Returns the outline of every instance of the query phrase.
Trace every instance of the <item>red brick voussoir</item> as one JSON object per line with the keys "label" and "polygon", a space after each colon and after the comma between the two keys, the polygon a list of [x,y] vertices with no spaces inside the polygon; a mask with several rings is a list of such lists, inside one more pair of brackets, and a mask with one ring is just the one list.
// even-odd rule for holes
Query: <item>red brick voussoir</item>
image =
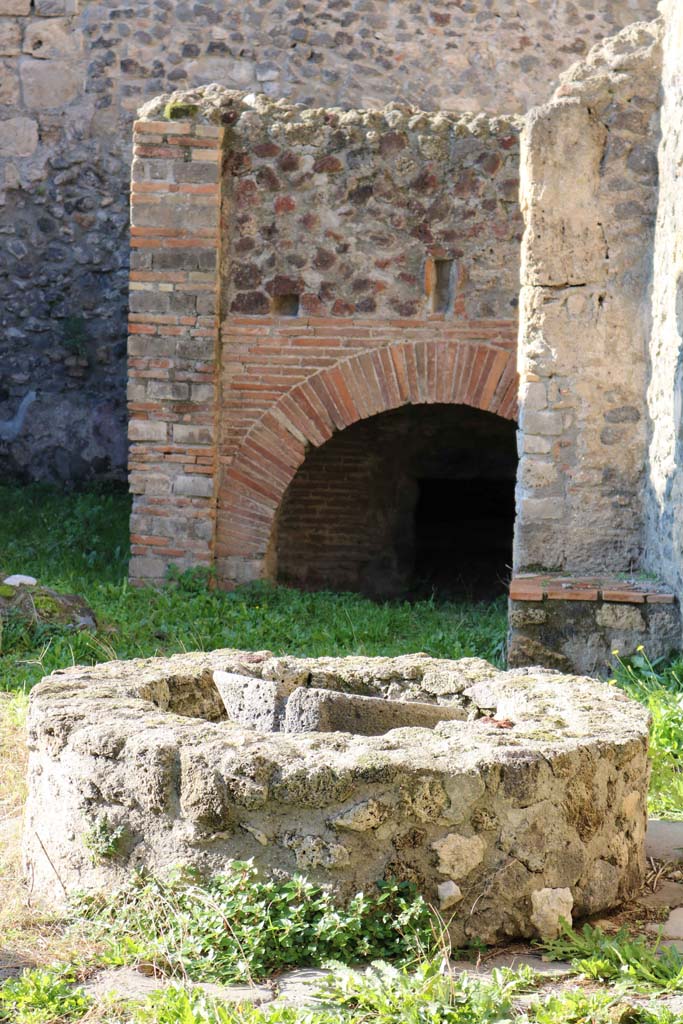
{"label": "red brick voussoir", "polygon": [[336,433],[365,418],[410,404],[463,404],[515,420],[517,385],[514,349],[481,342],[452,338],[437,343],[433,340],[397,340],[378,348],[376,338],[373,346],[310,375],[289,389],[255,421],[226,463],[219,486],[219,513],[215,554],[228,579],[234,571],[234,559],[246,560],[250,565],[265,559],[277,511],[288,487],[309,450],[325,443]]}

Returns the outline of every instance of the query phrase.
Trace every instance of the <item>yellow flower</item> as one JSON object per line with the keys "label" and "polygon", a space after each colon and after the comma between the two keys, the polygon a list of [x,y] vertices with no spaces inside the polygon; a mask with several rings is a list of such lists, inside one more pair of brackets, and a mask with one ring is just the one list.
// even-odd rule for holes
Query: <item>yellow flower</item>
{"label": "yellow flower", "polygon": [[644,651],[644,647],[641,643],[636,649],[637,652],[641,652]]}
{"label": "yellow flower", "polygon": [[615,649],[612,652],[612,653],[614,656],[618,656],[619,654],[619,650]]}

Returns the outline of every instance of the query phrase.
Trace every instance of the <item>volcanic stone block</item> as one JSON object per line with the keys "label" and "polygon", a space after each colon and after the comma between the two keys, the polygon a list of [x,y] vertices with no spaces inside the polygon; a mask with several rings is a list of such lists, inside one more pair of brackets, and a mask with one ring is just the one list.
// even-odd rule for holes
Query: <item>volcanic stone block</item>
{"label": "volcanic stone block", "polygon": [[380,735],[392,729],[410,727],[432,728],[440,721],[464,720],[467,716],[463,709],[409,701],[393,701],[320,689],[298,687],[287,701],[284,719],[284,732],[345,732],[368,736]]}
{"label": "volcanic stone block", "polygon": [[216,671],[214,675],[214,681],[224,703],[228,717],[231,721],[258,731],[269,732],[278,732],[284,715],[287,699],[293,689],[292,685],[278,681],[254,678],[230,672]]}

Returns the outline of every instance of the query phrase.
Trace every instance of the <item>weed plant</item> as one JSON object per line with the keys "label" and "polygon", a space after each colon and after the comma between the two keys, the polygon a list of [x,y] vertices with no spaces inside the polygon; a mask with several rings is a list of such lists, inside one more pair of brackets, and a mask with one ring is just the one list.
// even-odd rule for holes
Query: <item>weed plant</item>
{"label": "weed plant", "polygon": [[490,604],[440,603],[433,601],[376,603],[354,594],[308,593],[261,583],[243,587],[229,593],[216,590],[207,572],[171,573],[168,584],[160,589],[130,587],[127,582],[129,498],[124,492],[97,490],[64,495],[52,489],[33,486],[21,489],[0,485],[0,571],[29,573],[56,590],[81,594],[92,606],[100,626],[96,634],[49,625],[30,625],[16,618],[0,623],[0,689],[27,690],[49,671],[69,665],[228,647],[310,656],[356,654],[393,656],[419,650],[438,657],[480,656],[502,665],[506,627],[506,608],[504,599]]}
{"label": "weed plant", "polygon": [[280,880],[259,877],[251,862],[233,862],[229,872],[201,883],[191,871],[178,872],[167,880],[137,878],[113,898],[88,896],[80,899],[79,916],[90,920],[94,939],[104,943],[104,961],[111,964],[150,964],[161,973],[189,979],[223,983],[259,981],[277,971],[296,966],[319,966],[331,961],[351,963],[381,958],[407,963],[433,951],[440,927],[426,903],[408,883],[379,883],[376,894],[358,894],[345,905],[340,905],[330,893],[302,877]]}
{"label": "weed plant", "polygon": [[683,992],[683,958],[677,949],[671,946],[662,945],[659,941],[653,943],[641,936],[632,937],[625,928],[614,935],[607,935],[600,928],[586,925],[579,931],[572,929],[565,924],[559,938],[544,944],[543,949],[549,959],[570,961],[575,972],[591,980],[618,984],[620,990],[631,990],[643,993],[656,992]]}
{"label": "weed plant", "polygon": [[19,979],[10,979],[0,986],[0,1024],[57,1024],[61,1021],[81,1021],[90,1008],[92,1002],[77,985],[75,973],[69,968],[27,970]]}

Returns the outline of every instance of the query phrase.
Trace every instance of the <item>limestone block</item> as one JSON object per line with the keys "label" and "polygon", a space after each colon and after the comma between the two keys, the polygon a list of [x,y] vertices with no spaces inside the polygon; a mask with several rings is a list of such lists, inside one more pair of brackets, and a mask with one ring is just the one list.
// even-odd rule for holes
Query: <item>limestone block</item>
{"label": "limestone block", "polygon": [[570,888],[545,888],[531,893],[532,907],[531,920],[542,939],[553,939],[560,933],[561,920],[565,920],[571,926],[572,920],[573,897]]}
{"label": "limestone block", "polygon": [[442,911],[450,908],[463,899],[463,893],[456,883],[451,880],[449,880],[438,885],[437,890],[439,901],[439,906]]}
{"label": "limestone block", "polygon": [[34,9],[36,14],[42,17],[55,17],[77,13],[76,0],[35,0],[34,5]]}
{"label": "limestone block", "polygon": [[129,441],[161,441],[165,442],[167,438],[168,427],[165,421],[135,419],[131,419],[129,423]]}
{"label": "limestone block", "polygon": [[643,615],[639,608],[626,604],[613,604],[605,603],[597,610],[596,617],[597,624],[609,629],[624,630],[635,630],[641,632],[645,631],[646,625]]}
{"label": "limestone block", "polygon": [[38,143],[38,127],[35,121],[26,117],[17,117],[0,122],[0,156],[9,156],[22,157],[31,156],[36,150]]}
{"label": "limestone block", "polygon": [[533,488],[539,488],[552,485],[558,480],[559,472],[556,463],[548,459],[528,458],[520,462],[519,481],[524,487]]}
{"label": "limestone block", "polygon": [[31,0],[0,0],[0,16],[9,15],[28,15],[30,12]]}
{"label": "limestone block", "polygon": [[539,498],[523,497],[521,505],[521,511],[527,524],[539,521],[560,519],[564,517],[565,511],[562,498],[558,497]]}
{"label": "limestone block", "polygon": [[536,435],[523,435],[523,450],[524,454],[549,454],[552,449],[552,439]]}
{"label": "limestone block", "polygon": [[24,102],[27,107],[34,110],[45,110],[60,109],[69,103],[82,93],[84,84],[82,71],[76,66],[62,60],[44,61],[26,57],[20,61],[20,76]]}
{"label": "limestone block", "polygon": [[284,845],[292,849],[295,855],[297,867],[302,871],[308,871],[318,868],[343,868],[349,864],[350,858],[348,850],[341,844],[329,843],[315,835],[293,835],[286,837]]}
{"label": "limestone block", "polygon": [[373,736],[380,735],[393,729],[411,727],[432,728],[439,722],[449,720],[461,720],[466,716],[461,709],[409,701],[401,702],[312,688],[299,687],[288,700],[284,722],[284,732],[350,732],[358,735]]}
{"label": "limestone block", "polygon": [[607,250],[602,225],[602,214],[598,198],[600,191],[600,168],[607,130],[597,117],[578,100],[569,99],[548,104],[530,112],[523,135],[521,181],[521,199],[527,227],[522,246],[522,283],[556,287],[578,285],[605,280],[607,272]]}
{"label": "limestone block", "polygon": [[483,861],[486,846],[482,838],[477,835],[468,837],[455,833],[451,833],[441,840],[431,845],[439,857],[439,865],[438,870],[453,880],[463,879]]}
{"label": "limestone block", "polygon": [[181,475],[176,478],[173,485],[173,490],[175,494],[189,497],[212,497],[213,493],[213,480],[210,475],[198,474],[192,474],[188,475]]}
{"label": "limestone block", "polygon": [[562,414],[556,410],[540,410],[542,411],[527,410],[523,408],[520,414],[520,422],[526,434],[546,436],[559,436],[563,431],[563,421]]}
{"label": "limestone block", "polygon": [[286,701],[293,688],[285,683],[272,680],[256,679],[231,672],[215,671],[213,677],[230,720],[258,731],[273,732],[279,731],[285,713]]}
{"label": "limestone block", "polygon": [[0,64],[0,105],[12,105],[18,102],[19,96],[19,90],[18,77],[15,69],[12,63],[7,61],[2,61]]}
{"label": "limestone block", "polygon": [[389,808],[375,800],[368,800],[353,806],[331,820],[332,827],[359,832],[364,832],[375,829],[385,821],[389,813]]}
{"label": "limestone block", "polygon": [[59,18],[51,18],[46,20],[42,19],[30,22],[26,28],[23,43],[23,52],[41,60],[52,60],[75,57],[81,50],[80,42],[82,37],[74,31],[69,19]]}
{"label": "limestone block", "polygon": [[532,410],[536,411],[546,409],[548,404],[548,397],[546,384],[539,381],[521,383],[520,391],[520,404],[523,404],[526,410]]}
{"label": "limestone block", "polygon": [[0,20],[0,56],[14,56],[19,54],[21,49],[21,30],[19,21],[2,18],[4,19]]}

